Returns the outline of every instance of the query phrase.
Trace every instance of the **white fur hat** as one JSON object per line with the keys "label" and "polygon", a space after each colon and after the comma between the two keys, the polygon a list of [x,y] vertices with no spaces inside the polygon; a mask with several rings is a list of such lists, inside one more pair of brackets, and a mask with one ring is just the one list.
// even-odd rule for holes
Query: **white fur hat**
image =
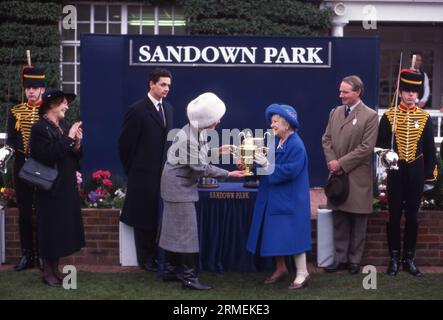
{"label": "white fur hat", "polygon": [[225,112],[226,108],[224,102],[213,93],[207,92],[200,95],[189,103],[187,107],[187,115],[190,122],[192,126],[200,128],[206,128],[214,124],[221,119]]}

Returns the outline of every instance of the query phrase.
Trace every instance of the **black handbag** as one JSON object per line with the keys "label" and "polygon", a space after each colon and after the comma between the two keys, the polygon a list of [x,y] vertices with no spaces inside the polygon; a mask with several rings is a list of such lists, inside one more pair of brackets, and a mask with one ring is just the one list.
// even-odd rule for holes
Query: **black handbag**
{"label": "black handbag", "polygon": [[19,178],[24,180],[33,185],[39,189],[47,191],[51,189],[58,175],[58,170],[55,168],[47,166],[39,162],[32,158],[28,158],[24,165],[22,167],[19,173]]}

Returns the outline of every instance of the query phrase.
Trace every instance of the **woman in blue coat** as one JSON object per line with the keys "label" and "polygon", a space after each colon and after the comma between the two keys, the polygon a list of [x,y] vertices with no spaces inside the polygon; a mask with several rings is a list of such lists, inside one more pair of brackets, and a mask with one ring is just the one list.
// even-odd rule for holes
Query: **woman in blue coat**
{"label": "woman in blue coat", "polygon": [[272,104],[266,110],[265,114],[276,137],[275,142],[270,149],[275,152],[275,161],[269,161],[264,155],[256,153],[255,162],[261,166],[257,171],[260,176],[260,185],[255,205],[247,246],[248,251],[261,256],[276,256],[276,271],[263,283],[271,284],[283,279],[287,274],[287,268],[285,264],[284,256],[293,255],[297,270],[296,277],[288,289],[300,289],[308,284],[309,276],[306,265],[306,254],[311,248],[310,197],[308,171],[308,160],[304,144],[297,132],[299,125],[295,109],[287,105]]}

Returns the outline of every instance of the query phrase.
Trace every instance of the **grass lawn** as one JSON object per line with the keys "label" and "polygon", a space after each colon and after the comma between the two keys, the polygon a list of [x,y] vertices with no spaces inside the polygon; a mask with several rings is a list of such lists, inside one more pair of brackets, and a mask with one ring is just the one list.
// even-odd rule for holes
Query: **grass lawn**
{"label": "grass lawn", "polygon": [[334,274],[317,273],[311,274],[311,280],[307,289],[291,291],[287,289],[290,279],[273,285],[263,285],[262,281],[269,275],[264,273],[201,273],[200,278],[203,282],[213,285],[215,289],[207,291],[199,291],[183,290],[180,283],[164,283],[156,274],[137,272],[105,273],[96,273],[81,271],[77,273],[77,290],[65,290],[61,288],[50,288],[42,283],[40,274],[34,270],[19,273],[7,270],[0,272],[0,299],[4,300],[11,299],[55,299],[59,300],[94,299],[121,299],[196,300],[204,299],[209,300],[225,299],[230,300],[252,300],[256,299],[265,300],[311,299],[315,300],[322,299],[422,299],[426,300],[443,299],[443,273],[429,273],[418,279],[403,272],[394,277],[390,277],[382,273],[377,274],[377,289],[365,290],[362,285],[365,274],[352,276],[345,272]]}

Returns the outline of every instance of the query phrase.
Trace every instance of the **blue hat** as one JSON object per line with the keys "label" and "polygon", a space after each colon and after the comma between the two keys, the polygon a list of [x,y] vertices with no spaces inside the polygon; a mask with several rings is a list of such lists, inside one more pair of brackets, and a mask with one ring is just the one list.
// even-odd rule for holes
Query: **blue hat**
{"label": "blue hat", "polygon": [[296,110],[292,107],[288,105],[278,104],[270,104],[272,105],[268,106],[265,112],[265,116],[268,121],[271,122],[271,119],[274,114],[280,115],[282,117],[294,128],[299,128],[299,124]]}

